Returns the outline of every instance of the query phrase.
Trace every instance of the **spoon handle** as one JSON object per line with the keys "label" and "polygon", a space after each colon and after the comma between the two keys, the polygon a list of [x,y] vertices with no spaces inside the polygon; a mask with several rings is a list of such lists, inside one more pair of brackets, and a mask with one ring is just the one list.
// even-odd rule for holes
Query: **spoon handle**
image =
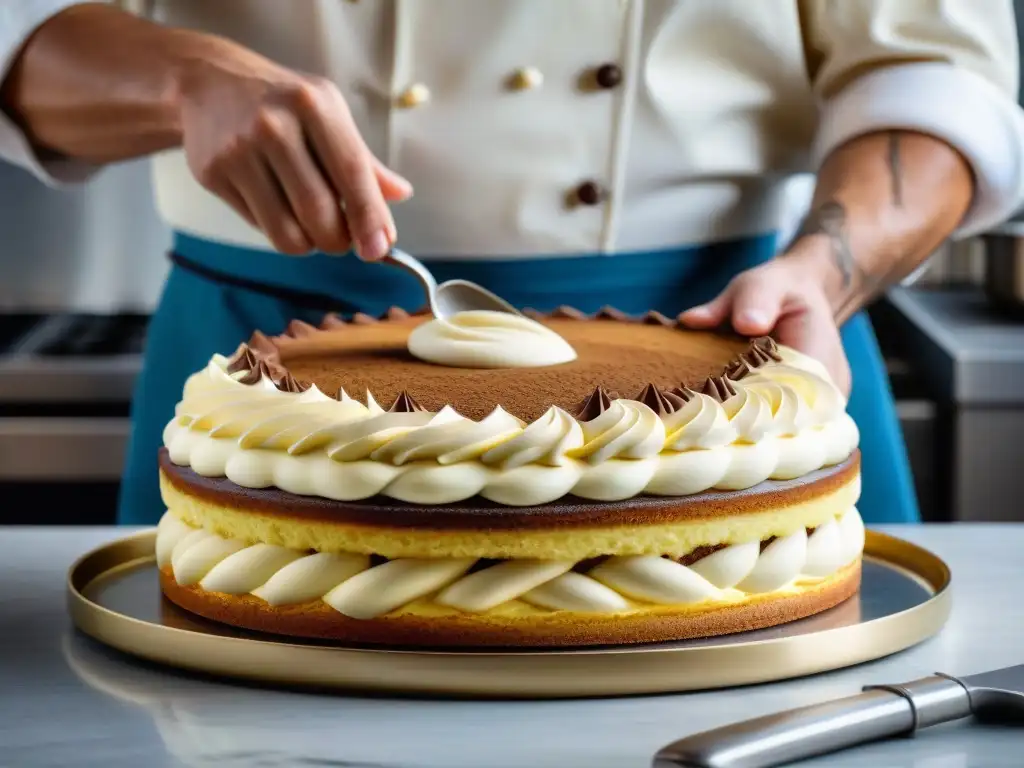
{"label": "spoon handle", "polygon": [[403,269],[417,278],[421,284],[427,296],[427,302],[434,316],[439,317],[437,302],[437,282],[429,270],[418,259],[399,249],[393,247],[381,261]]}

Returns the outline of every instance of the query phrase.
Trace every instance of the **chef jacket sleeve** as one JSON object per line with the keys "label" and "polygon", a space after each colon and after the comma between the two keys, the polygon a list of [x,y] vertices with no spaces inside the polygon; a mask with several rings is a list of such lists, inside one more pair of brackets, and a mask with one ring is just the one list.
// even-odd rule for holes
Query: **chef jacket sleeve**
{"label": "chef jacket sleeve", "polygon": [[1012,0],[801,0],[800,7],[808,69],[820,104],[820,121],[813,151],[816,168],[837,146],[868,132],[893,128],[916,130],[940,138],[958,150],[972,166],[976,181],[975,199],[956,236],[972,235],[1008,218],[1024,204],[1024,114],[1017,102],[1019,71],[1017,34]]}
{"label": "chef jacket sleeve", "polygon": [[[98,168],[92,165],[69,159],[43,157],[30,143],[16,123],[0,109],[0,159],[26,169],[49,186],[60,186],[87,180]],[[48,20],[62,11],[74,5],[80,4],[83,0],[0,0],[0,84],[7,77],[10,67],[31,35]],[[137,11],[138,0],[121,0],[115,4]]]}

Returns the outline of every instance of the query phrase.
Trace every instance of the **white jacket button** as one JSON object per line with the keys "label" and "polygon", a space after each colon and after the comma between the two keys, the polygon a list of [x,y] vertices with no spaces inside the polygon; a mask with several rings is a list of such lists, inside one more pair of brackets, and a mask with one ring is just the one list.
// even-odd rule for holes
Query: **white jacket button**
{"label": "white jacket button", "polygon": [[400,107],[407,108],[414,108],[425,104],[430,98],[430,93],[428,88],[420,83],[409,86],[398,97],[397,102]]}
{"label": "white jacket button", "polygon": [[523,67],[516,70],[509,79],[509,86],[515,90],[528,90],[540,87],[543,83],[543,74],[536,67]]}

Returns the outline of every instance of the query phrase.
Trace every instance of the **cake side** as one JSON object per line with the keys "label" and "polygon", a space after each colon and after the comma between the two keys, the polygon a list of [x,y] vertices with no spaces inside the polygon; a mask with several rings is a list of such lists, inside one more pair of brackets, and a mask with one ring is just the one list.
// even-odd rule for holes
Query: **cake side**
{"label": "cake side", "polygon": [[222,536],[167,512],[158,527],[156,551],[165,594],[186,608],[209,617],[261,630],[365,641],[422,642],[442,631],[455,644],[621,642],[689,637],[767,626],[822,610],[855,592],[865,531],[856,508],[829,515],[813,529],[795,528],[788,535],[699,546],[682,555],[609,555],[580,560],[545,558],[490,559],[461,556],[410,558],[300,549]]}
{"label": "cake side", "polygon": [[[245,489],[276,488],[291,493],[351,502],[380,496],[412,504],[446,505],[476,497],[511,506],[537,506],[570,496],[604,503],[643,495],[684,496],[708,491],[748,489],[764,481],[793,479],[847,460],[856,449],[860,434],[845,409],[845,400],[818,362],[766,339],[755,339],[716,376],[707,378],[698,389],[682,384],[669,390],[650,383],[631,397],[620,397],[598,385],[573,413],[554,405],[529,424],[498,406],[481,420],[469,419],[448,405],[433,413],[421,407],[410,393],[402,393],[384,410],[368,392],[363,403],[342,390],[333,397],[294,377],[281,362],[281,344],[258,335],[229,359],[216,354],[205,369],[190,377],[163,440],[172,462],[208,477],[225,477]],[[322,331],[293,327],[290,339],[330,332],[331,320]],[[661,318],[651,324],[664,331]]]}
{"label": "cake side", "polygon": [[[402,647],[461,647],[465,648],[570,647],[651,643],[710,637],[761,629],[805,618],[827,610],[846,611],[840,605],[857,595],[862,577],[859,561],[820,581],[806,582],[775,593],[754,596],[728,604],[701,604],[687,607],[649,606],[622,615],[572,612],[522,613],[517,616],[468,614],[458,611],[422,610],[422,605],[373,619],[354,619],[343,615],[321,600],[293,606],[273,606],[253,595],[238,596],[206,591],[196,585],[178,585],[168,566],[160,570],[160,582],[165,595],[179,607],[205,618],[256,631],[288,636]],[[849,601],[850,610],[860,610],[855,601]]]}

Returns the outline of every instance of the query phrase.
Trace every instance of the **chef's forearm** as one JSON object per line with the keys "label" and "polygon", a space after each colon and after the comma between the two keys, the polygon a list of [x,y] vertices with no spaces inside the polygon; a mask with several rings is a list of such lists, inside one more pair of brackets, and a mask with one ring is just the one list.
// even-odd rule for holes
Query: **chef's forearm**
{"label": "chef's forearm", "polygon": [[819,270],[838,323],[843,322],[890,286],[914,272],[958,226],[971,203],[974,183],[970,166],[958,152],[940,140],[912,131],[894,130],[865,135],[835,150],[821,166],[812,205],[791,251],[796,258],[808,259],[809,267]]}
{"label": "chef's forearm", "polygon": [[16,122],[39,151],[99,163],[124,160],[177,146],[181,141],[181,130],[176,102],[177,75],[183,65],[214,43],[208,36],[159,26],[105,4],[82,4],[59,13],[40,26],[20,50],[0,89],[0,106]]}

